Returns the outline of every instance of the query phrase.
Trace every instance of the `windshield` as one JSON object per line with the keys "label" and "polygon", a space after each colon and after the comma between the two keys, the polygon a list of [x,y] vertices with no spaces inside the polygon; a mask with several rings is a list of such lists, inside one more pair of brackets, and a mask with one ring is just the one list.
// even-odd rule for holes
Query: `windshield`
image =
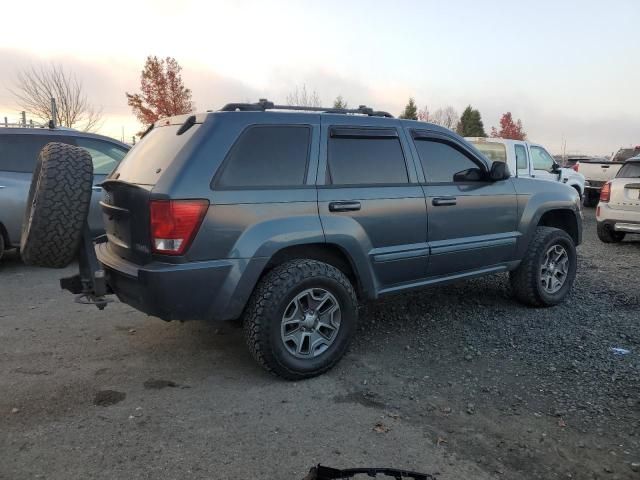
{"label": "windshield", "polygon": [[640,178],[640,162],[629,162],[624,165],[618,172],[615,178]]}
{"label": "windshield", "polygon": [[506,149],[504,145],[500,143],[471,141],[471,143],[482,153],[490,160],[493,161],[506,162],[507,158],[506,153]]}

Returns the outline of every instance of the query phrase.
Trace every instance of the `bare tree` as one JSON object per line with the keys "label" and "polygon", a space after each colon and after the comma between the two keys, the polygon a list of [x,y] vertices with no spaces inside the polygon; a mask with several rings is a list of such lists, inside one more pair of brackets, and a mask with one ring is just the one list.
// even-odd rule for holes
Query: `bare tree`
{"label": "bare tree", "polygon": [[55,120],[57,125],[89,131],[95,130],[101,126],[102,111],[96,109],[88,102],[81,83],[74,74],[67,73],[61,65],[52,64],[48,66],[34,67],[18,72],[14,88],[10,90],[22,109],[44,122],[53,119],[51,99],[55,99],[56,105]]}
{"label": "bare tree", "polygon": [[436,111],[429,115],[429,119],[427,121],[434,124],[442,126],[451,130],[455,129],[459,119],[459,116],[457,112],[454,108],[450,106],[445,106],[447,107],[437,109]]}
{"label": "bare tree", "polygon": [[321,102],[319,97],[316,91],[308,92],[304,83],[301,88],[297,86],[294,91],[287,94],[286,101],[287,105],[292,106],[317,107],[321,107]]}

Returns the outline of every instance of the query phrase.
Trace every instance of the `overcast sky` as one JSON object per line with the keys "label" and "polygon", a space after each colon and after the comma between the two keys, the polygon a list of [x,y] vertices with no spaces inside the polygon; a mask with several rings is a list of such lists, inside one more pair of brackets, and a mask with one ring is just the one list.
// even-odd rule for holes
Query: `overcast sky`
{"label": "overcast sky", "polygon": [[147,55],[174,56],[183,67],[183,77],[198,110],[215,109],[228,102],[253,100],[263,96],[280,103],[299,84],[318,92],[323,104],[330,105],[338,94],[352,105],[365,104],[398,114],[412,95],[421,109],[427,104],[430,110],[452,104],[460,113],[468,103],[481,111],[487,133],[505,110],[522,120],[530,140],[544,144],[554,153],[559,153],[565,139],[568,151],[607,155],[621,146],[640,145],[640,1],[440,1],[258,1],[240,0],[223,2],[171,0],[147,1],[32,0],[3,2],[0,20],[0,117],[17,118],[19,110],[9,91],[17,70],[45,62],[58,62],[81,78],[91,102],[105,111],[102,133],[120,138],[123,126],[127,138],[140,129],[127,106],[124,91],[138,91],[140,71]]}

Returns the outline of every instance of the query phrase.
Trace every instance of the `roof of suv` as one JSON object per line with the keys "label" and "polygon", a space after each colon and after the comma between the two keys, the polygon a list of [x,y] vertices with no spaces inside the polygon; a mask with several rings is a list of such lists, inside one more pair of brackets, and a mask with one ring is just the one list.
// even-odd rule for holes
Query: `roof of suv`
{"label": "roof of suv", "polygon": [[97,139],[111,142],[128,149],[132,147],[114,138],[89,132],[85,132],[73,129],[59,127],[51,129],[49,128],[27,127],[12,127],[10,128],[0,128],[0,135],[10,134],[31,135],[40,135],[55,136],[57,135],[71,137],[79,137]]}

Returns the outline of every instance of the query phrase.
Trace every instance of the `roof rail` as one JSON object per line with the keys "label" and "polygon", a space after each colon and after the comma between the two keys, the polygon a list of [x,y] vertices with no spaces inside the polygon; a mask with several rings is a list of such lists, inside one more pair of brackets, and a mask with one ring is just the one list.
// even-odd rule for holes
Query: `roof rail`
{"label": "roof rail", "polygon": [[356,114],[392,118],[394,117],[389,113],[384,111],[375,111],[371,108],[361,104],[357,109],[315,107],[282,105],[276,105],[272,102],[265,99],[261,99],[256,103],[230,103],[221,108],[220,111],[255,111],[278,110],[303,111],[342,114]]}

